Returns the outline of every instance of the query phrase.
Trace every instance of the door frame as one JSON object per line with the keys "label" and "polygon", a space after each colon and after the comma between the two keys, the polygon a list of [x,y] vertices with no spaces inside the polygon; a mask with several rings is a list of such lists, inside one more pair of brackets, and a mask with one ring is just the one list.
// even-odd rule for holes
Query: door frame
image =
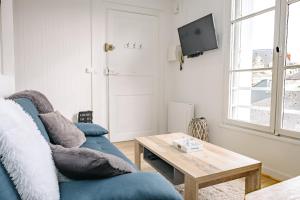
{"label": "door frame", "polygon": [[[160,56],[160,50],[159,46],[160,36],[160,28],[159,26],[161,17],[160,16],[160,11],[156,9],[148,8],[137,6],[118,3],[106,2],[104,2],[105,16],[105,42],[109,41],[108,40],[108,23],[109,11],[117,11],[121,12],[138,14],[156,17],[158,21],[157,22],[157,45],[158,51],[156,51],[156,59],[157,57],[156,66],[156,71],[155,75],[157,79],[160,83],[162,79],[163,74],[164,75],[161,61]],[[109,94],[110,90],[109,83],[109,76],[105,74],[106,90],[105,92],[106,96],[106,120],[107,128],[109,131],[108,137],[111,141],[110,124],[110,98]],[[159,100],[160,100],[162,96],[162,92],[159,89],[159,84],[157,84],[156,89],[157,94],[156,95],[156,106],[158,111],[159,111]],[[109,53],[105,52],[104,63],[105,63],[104,70],[105,71],[109,68],[108,63],[108,54]],[[159,128],[159,117],[157,117],[156,126],[158,130]],[[157,115],[160,113],[158,112],[157,111]]]}

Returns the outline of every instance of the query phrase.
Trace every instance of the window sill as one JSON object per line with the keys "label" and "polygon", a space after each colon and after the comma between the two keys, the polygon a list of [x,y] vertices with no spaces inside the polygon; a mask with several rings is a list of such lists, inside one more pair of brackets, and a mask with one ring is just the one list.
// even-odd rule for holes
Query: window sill
{"label": "window sill", "polygon": [[240,134],[245,134],[254,135],[259,137],[263,137],[271,140],[275,140],[278,141],[295,145],[300,145],[300,140],[295,138],[291,138],[283,136],[279,136],[272,134],[264,132],[253,130],[246,128],[239,127],[234,125],[222,123],[219,127],[226,129],[235,131]]}

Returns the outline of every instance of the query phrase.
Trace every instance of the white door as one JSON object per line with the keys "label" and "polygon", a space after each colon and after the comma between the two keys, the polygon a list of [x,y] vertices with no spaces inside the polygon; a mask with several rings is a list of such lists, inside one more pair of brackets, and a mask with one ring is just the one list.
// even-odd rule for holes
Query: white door
{"label": "white door", "polygon": [[107,53],[107,66],[109,70],[108,81],[109,88],[108,90],[110,139],[115,142],[133,139],[139,136],[149,135],[157,133],[157,86],[158,81],[157,70],[157,63],[158,23],[157,17],[149,15],[113,10],[109,10],[107,14],[107,42],[114,45],[115,49]]}
{"label": "white door", "polygon": [[91,109],[91,75],[85,73],[85,69],[91,66],[91,39],[90,2],[86,0],[25,0],[14,0],[14,7],[15,44],[16,68],[16,86],[17,90],[32,89],[41,91],[47,95],[55,108],[69,118],[73,118],[79,110],[84,110]]}

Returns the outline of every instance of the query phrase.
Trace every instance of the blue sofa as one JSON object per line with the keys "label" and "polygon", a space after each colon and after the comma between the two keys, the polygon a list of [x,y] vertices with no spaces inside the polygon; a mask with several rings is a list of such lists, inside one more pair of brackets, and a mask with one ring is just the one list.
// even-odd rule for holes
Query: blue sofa
{"label": "blue sofa", "polygon": [[[61,183],[59,184],[60,190],[60,195],[62,200],[178,200],[182,199],[179,193],[175,190],[173,186],[160,175],[156,173],[150,173],[136,172],[138,173],[133,173],[100,180],[94,180],[74,181]],[[95,136],[91,137],[87,137],[87,141],[81,146],[104,152],[113,154],[120,157],[133,165],[133,163],[123,154],[104,136]],[[16,200],[20,199],[14,185],[1,162],[0,163],[0,200]],[[16,100],[17,103],[22,106],[25,111],[32,117],[45,139],[49,142],[49,138],[46,130],[42,122],[39,118],[37,109],[29,99],[21,98]]]}

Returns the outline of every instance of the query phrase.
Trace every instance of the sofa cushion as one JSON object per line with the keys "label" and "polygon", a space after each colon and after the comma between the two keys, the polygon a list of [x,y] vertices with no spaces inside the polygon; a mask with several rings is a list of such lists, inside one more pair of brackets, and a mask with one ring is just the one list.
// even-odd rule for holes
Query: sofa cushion
{"label": "sofa cushion", "polygon": [[39,113],[35,106],[34,105],[31,101],[31,100],[24,98],[21,98],[13,100],[17,103],[22,107],[24,111],[30,115],[36,124],[41,133],[45,139],[49,142],[50,140],[47,132],[44,125],[39,117]]}
{"label": "sofa cushion", "polygon": [[55,164],[59,171],[63,174],[69,178],[80,180],[89,179],[99,179],[111,177],[129,173],[136,171],[132,166],[122,159],[116,156],[87,148],[65,148],[59,145],[51,145],[52,153]]}
{"label": "sofa cushion", "polygon": [[86,136],[100,136],[108,134],[108,131],[99,125],[90,123],[76,123],[75,125],[83,132],[84,132]]}
{"label": "sofa cushion", "polygon": [[106,179],[101,180],[87,181],[79,181],[60,183],[61,200],[105,200],[171,200],[182,200],[182,197],[180,195],[169,182],[160,175],[155,173],[133,173]]}
{"label": "sofa cushion", "polygon": [[57,111],[53,112],[44,114],[40,114],[40,117],[46,127],[51,140],[54,144],[60,145],[67,148],[78,147],[82,145],[86,140],[84,133],[80,130],[69,120]]}

